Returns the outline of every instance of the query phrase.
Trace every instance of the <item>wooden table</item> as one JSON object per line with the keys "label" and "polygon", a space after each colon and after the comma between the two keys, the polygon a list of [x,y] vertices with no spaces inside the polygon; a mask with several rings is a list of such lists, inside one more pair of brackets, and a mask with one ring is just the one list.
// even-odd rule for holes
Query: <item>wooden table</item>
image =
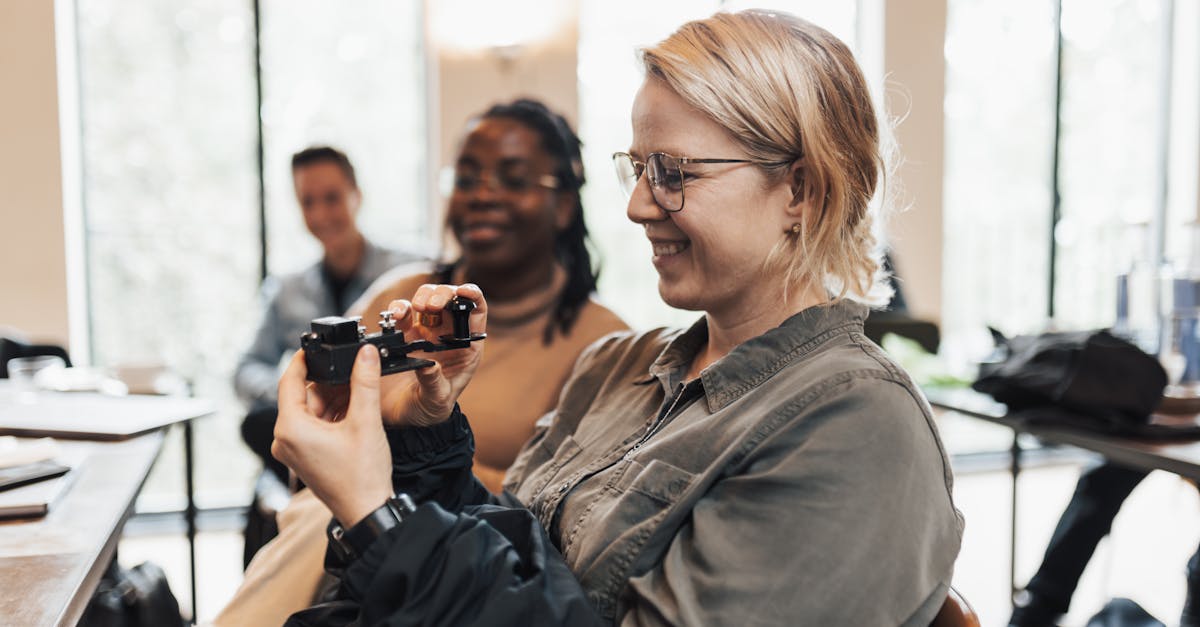
{"label": "wooden table", "polygon": [[33,520],[0,522],[0,624],[25,626],[74,625],[78,622],[104,571],[113,557],[122,527],[133,510],[134,501],[163,445],[164,433],[160,430],[122,442],[61,442],[64,456],[84,460],[71,473],[78,473],[66,492],[45,517]]}
{"label": "wooden table", "polygon": [[[1037,424],[1030,424],[1011,418],[1006,406],[993,400],[990,396],[968,389],[925,388],[924,392],[933,407],[981,419],[1012,429],[1013,437],[1010,449],[1010,472],[1012,478],[1010,536],[1010,578],[1014,596],[1019,590],[1016,574],[1018,479],[1021,468],[1022,448],[1019,439],[1020,433],[1028,433],[1048,443],[1069,445],[1098,453],[1108,459],[1123,465],[1144,470],[1163,470],[1200,482],[1200,440],[1148,440],[1106,435],[1102,433]],[[1173,416],[1155,414],[1151,421],[1161,424],[1195,425],[1200,419],[1199,415]]]}
{"label": "wooden table", "polygon": [[182,424],[184,440],[184,464],[186,499],[185,520],[189,551],[190,590],[192,601],[192,616],[196,616],[196,561],[195,557],[196,509],[194,494],[194,456],[192,420],[214,413],[213,403],[199,399],[142,395],[112,396],[90,393],[66,393],[40,392],[33,401],[20,401],[8,380],[0,380],[0,434],[30,437],[47,437],[101,441],[120,441],[163,430],[173,425]]}

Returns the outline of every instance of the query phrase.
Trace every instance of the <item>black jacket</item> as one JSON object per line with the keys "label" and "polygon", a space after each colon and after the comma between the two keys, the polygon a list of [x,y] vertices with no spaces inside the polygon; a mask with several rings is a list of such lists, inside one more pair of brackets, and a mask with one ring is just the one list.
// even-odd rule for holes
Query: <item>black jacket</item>
{"label": "black jacket", "polygon": [[291,616],[288,626],[333,625],[445,625],[449,626],[496,625],[600,625],[604,623],[536,518],[510,495],[492,496],[471,474],[474,440],[464,415],[456,408],[450,420],[431,428],[388,430],[388,437],[394,460],[393,481],[396,491],[408,493],[420,505],[415,513],[376,541],[361,557],[349,564],[342,563],[332,551],[326,553],[326,568],[343,580],[335,598]]}

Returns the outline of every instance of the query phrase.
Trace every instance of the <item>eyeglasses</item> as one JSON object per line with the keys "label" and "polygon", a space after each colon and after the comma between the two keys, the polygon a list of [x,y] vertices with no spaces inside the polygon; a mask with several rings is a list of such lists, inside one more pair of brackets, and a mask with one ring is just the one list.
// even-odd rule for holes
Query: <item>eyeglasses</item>
{"label": "eyeglasses", "polygon": [[743,159],[709,159],[677,157],[661,152],[650,153],[645,162],[636,161],[630,154],[623,152],[613,153],[613,160],[620,186],[628,199],[631,195],[643,173],[647,172],[651,190],[656,203],[662,209],[669,212],[677,212],[682,210],[685,201],[684,186],[685,175],[681,167],[686,164],[706,164],[743,163],[773,166],[786,165],[789,161],[766,161]]}
{"label": "eyeglasses", "polygon": [[550,174],[535,176],[505,172],[481,171],[454,171],[453,187],[455,191],[464,192],[472,192],[485,184],[492,190],[502,190],[508,192],[521,193],[535,187],[552,190],[557,190],[560,186],[558,178]]}

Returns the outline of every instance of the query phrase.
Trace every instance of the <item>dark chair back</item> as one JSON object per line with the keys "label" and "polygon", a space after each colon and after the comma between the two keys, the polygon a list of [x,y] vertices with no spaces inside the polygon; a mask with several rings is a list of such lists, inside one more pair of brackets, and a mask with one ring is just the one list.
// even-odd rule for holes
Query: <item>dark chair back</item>
{"label": "dark chair back", "polygon": [[891,333],[914,340],[926,351],[930,353],[937,353],[940,343],[940,332],[938,326],[934,323],[924,320],[915,319],[903,314],[897,314],[890,312],[871,312],[864,324],[864,334],[876,344],[880,344],[884,334]]}
{"label": "dark chair back", "polygon": [[57,356],[62,358],[68,368],[72,365],[67,352],[63,347],[55,345],[28,344],[19,340],[7,337],[0,337],[0,378],[8,378],[8,371],[7,364],[10,359],[21,357],[48,356]]}

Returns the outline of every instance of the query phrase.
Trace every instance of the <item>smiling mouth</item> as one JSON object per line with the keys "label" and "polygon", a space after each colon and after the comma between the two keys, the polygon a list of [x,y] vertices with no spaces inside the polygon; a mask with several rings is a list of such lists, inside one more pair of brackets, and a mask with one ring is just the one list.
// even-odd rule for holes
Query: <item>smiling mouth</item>
{"label": "smiling mouth", "polygon": [[660,258],[678,254],[690,247],[690,242],[686,241],[680,242],[656,242],[652,243],[653,256]]}
{"label": "smiling mouth", "polygon": [[493,241],[502,237],[506,233],[506,228],[501,225],[490,223],[477,223],[464,226],[460,231],[460,237],[464,242],[481,243]]}

